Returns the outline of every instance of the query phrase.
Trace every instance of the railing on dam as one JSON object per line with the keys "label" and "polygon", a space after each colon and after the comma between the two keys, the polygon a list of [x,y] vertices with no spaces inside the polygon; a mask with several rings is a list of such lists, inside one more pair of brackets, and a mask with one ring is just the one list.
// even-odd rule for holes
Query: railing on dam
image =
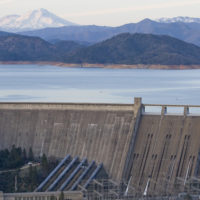
{"label": "railing on dam", "polygon": [[162,115],[176,115],[193,116],[200,116],[200,106],[198,105],[172,105],[154,104],[142,104],[142,114],[145,115],[155,115],[153,114]]}

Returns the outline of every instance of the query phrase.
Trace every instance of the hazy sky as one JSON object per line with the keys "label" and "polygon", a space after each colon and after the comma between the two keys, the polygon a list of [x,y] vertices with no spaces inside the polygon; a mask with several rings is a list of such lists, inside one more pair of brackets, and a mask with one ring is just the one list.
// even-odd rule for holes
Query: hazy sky
{"label": "hazy sky", "polygon": [[200,17],[200,0],[0,0],[0,17],[11,14],[23,14],[31,10],[35,9],[44,8],[54,13],[59,16],[64,18],[70,21],[80,24],[85,24],[108,25],[115,26],[133,22],[137,22],[145,18],[149,18],[153,19],[163,17],[187,16],[194,17]]}

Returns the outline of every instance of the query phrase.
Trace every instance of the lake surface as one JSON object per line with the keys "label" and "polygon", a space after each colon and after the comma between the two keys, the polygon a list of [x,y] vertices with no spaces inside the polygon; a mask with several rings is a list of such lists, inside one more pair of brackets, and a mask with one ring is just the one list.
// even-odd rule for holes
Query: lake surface
{"label": "lake surface", "polygon": [[73,102],[124,103],[133,103],[135,97],[143,97],[143,103],[174,104],[187,104],[200,105],[200,70],[157,70],[135,69],[111,69],[89,68],[66,68],[51,66],[27,65],[0,65],[0,101],[3,102],[56,102]]}

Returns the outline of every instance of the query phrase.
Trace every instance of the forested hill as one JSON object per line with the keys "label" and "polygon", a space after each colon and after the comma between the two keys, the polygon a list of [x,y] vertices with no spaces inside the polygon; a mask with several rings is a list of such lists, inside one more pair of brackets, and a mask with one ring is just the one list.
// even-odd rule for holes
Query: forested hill
{"label": "forested hill", "polygon": [[174,65],[178,65],[182,64],[186,65],[195,64],[200,64],[200,49],[199,47],[168,36],[161,36],[149,34],[136,34],[124,33],[107,40],[86,48],[78,51],[66,59],[66,62],[83,63],[94,63],[129,64],[151,64]]}
{"label": "forested hill", "polygon": [[112,38],[90,46],[86,46],[70,41],[60,41],[54,44],[52,44],[38,37],[34,37],[15,35],[0,35],[0,61],[46,61],[50,62],[52,61],[70,63],[115,64],[150,64],[173,65],[200,65],[200,47],[182,41],[168,36],[161,36],[149,34],[135,34],[125,33],[112,37]]}
{"label": "forested hill", "polygon": [[0,61],[54,61],[63,61],[64,57],[72,50],[83,46],[74,42],[66,41],[60,41],[59,43],[53,44],[50,43],[42,39],[37,37],[33,37],[17,35],[2,35],[4,36],[0,36]]}

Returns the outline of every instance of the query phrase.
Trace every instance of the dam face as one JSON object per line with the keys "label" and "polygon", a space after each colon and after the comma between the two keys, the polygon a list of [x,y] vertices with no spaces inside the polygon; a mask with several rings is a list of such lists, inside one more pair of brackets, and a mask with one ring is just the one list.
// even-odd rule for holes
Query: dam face
{"label": "dam face", "polygon": [[148,190],[151,194],[155,191],[159,194],[168,194],[169,192],[176,193],[176,190],[184,190],[184,182],[190,177],[199,177],[199,163],[198,159],[200,143],[200,117],[194,116],[181,116],[165,115],[161,116],[157,115],[142,115],[138,131],[133,154],[133,164],[129,176],[132,175],[132,184],[134,187],[144,191],[144,187],[147,183],[147,182],[150,177],[150,184]]}
{"label": "dam face", "polygon": [[0,103],[0,149],[10,148],[14,145],[24,148],[28,151],[31,146],[35,156],[40,156],[44,153],[49,157],[63,158],[68,154],[82,158],[86,158],[90,161],[94,160],[98,163],[103,162],[105,168],[110,175],[116,180],[120,180],[122,175],[123,168],[125,164],[127,152],[128,152],[133,130],[134,118],[135,109],[134,105],[112,105],[78,104],[25,104],[21,103],[17,104],[8,104]]}
{"label": "dam face", "polygon": [[193,116],[186,113],[173,115],[165,113],[165,105],[161,114],[148,114],[142,111],[145,105],[141,104],[141,98],[136,98],[135,103],[131,105],[109,104],[82,104],[48,103],[0,103],[0,149],[10,148],[14,145],[28,150],[31,146],[36,157],[41,156],[44,152],[48,157],[63,158],[68,154],[74,157],[78,155],[81,159],[86,158],[90,161],[94,160],[98,163],[103,163],[104,167],[111,179],[119,183],[120,181],[130,182],[130,184],[138,193],[142,194],[147,188],[149,194],[173,194],[184,190],[187,180],[194,177],[198,178],[199,173],[200,123],[200,116]]}

